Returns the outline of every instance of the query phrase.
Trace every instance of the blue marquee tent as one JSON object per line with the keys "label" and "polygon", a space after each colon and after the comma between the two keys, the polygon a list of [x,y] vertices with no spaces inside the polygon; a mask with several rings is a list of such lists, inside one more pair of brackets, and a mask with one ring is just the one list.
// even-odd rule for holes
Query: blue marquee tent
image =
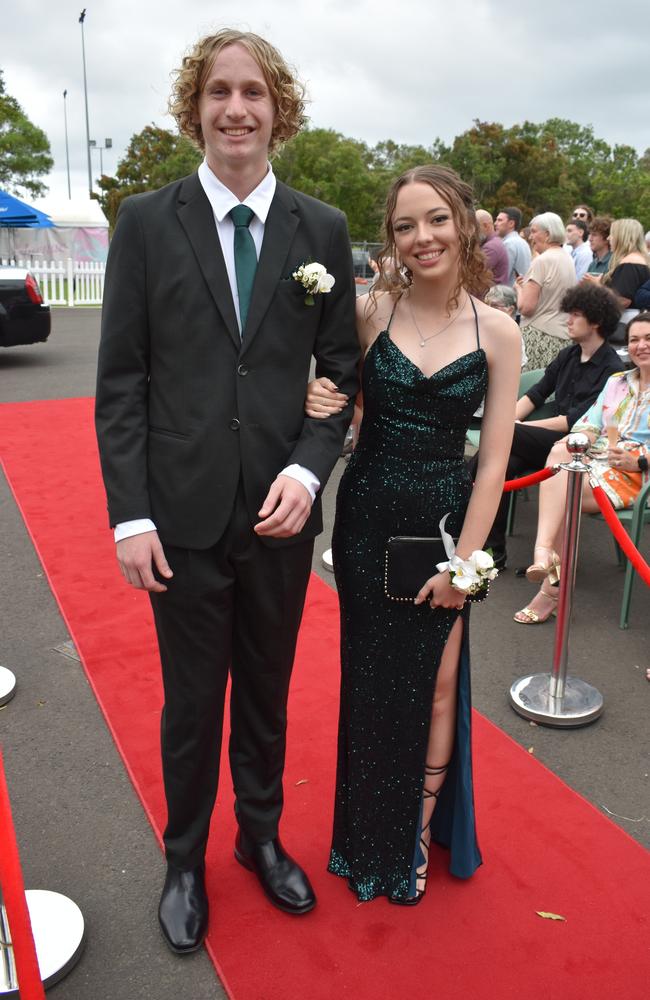
{"label": "blue marquee tent", "polygon": [[26,204],[5,191],[0,190],[0,228],[48,228],[54,226],[48,215]]}

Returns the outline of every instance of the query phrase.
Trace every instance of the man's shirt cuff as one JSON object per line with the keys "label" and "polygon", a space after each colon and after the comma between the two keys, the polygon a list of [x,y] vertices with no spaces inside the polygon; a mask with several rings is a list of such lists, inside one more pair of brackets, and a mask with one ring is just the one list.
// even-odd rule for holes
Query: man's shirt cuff
{"label": "man's shirt cuff", "polygon": [[114,527],[114,539],[116,543],[129,537],[146,532],[157,530],[155,524],[149,518],[143,518],[125,522],[121,522]]}
{"label": "man's shirt cuff", "polygon": [[298,464],[293,464],[283,469],[280,474],[294,479],[301,483],[308,491],[313,502],[320,487],[320,481],[310,470]]}

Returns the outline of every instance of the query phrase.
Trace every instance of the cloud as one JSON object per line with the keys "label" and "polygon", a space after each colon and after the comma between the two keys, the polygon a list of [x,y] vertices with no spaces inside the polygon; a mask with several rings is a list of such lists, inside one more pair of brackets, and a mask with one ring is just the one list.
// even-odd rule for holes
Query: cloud
{"label": "cloud", "polygon": [[[459,0],[452,6],[445,0],[325,0],[314,10],[287,0],[224,1],[212,10],[203,0],[105,0],[87,6],[85,30],[91,139],[113,138],[113,151],[103,154],[105,172],[112,172],[132,136],[150,122],[172,128],[166,109],[171,72],[195,38],[225,24],[257,31],[273,41],[308,83],[311,122],[372,143],[384,139],[428,145],[438,136],[448,141],[471,126],[473,118],[511,124],[560,117],[592,125],[597,135],[611,144],[628,143],[642,152],[649,144],[646,121],[650,82],[647,61],[647,41],[639,23],[639,2],[600,0],[570,5],[563,0],[515,5],[504,0]],[[87,189],[85,122],[79,17],[81,2],[34,0],[15,6],[3,25],[3,67],[7,89],[21,104],[29,117],[49,134],[56,166],[49,180],[52,194],[66,194],[63,92],[66,88],[72,185],[79,196]],[[95,152],[93,174],[99,174],[99,156]]]}

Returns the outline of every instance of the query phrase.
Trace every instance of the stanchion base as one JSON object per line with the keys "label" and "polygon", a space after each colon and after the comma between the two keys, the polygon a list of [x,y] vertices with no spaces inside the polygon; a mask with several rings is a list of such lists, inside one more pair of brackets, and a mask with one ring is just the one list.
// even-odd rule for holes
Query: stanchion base
{"label": "stanchion base", "polygon": [[16,688],[16,678],[12,671],[5,667],[0,666],[0,708],[8,703],[14,696]]}
{"label": "stanchion base", "polygon": [[[82,913],[76,903],[64,895],[48,890],[27,890],[25,894],[30,917],[41,977],[46,988],[58,982],[75,966],[81,955],[85,939],[85,927]],[[19,997],[11,948],[2,948],[3,955],[0,964],[0,997]]]}
{"label": "stanchion base", "polygon": [[517,680],[510,689],[510,703],[514,710],[525,718],[550,727],[579,727],[595,721],[602,713],[604,706],[603,697],[597,689],[578,678],[568,676],[565,681],[563,698],[559,699],[550,696],[551,673],[530,675]]}
{"label": "stanchion base", "polygon": [[333,571],[333,563],[332,550],[331,548],[324,551],[322,557],[322,563],[324,567],[330,571]]}

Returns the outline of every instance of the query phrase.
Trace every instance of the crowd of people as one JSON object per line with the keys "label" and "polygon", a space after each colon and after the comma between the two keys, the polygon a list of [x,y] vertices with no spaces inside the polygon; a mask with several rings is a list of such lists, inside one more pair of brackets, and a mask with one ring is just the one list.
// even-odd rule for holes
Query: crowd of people
{"label": "crowd of people", "polygon": [[[613,219],[595,215],[586,204],[577,205],[566,225],[555,212],[537,214],[523,230],[521,210],[508,206],[496,215],[495,228],[509,257],[510,271],[507,283],[495,282],[484,301],[518,314],[524,347],[523,370],[538,370],[541,378],[519,398],[507,473],[508,479],[567,459],[565,437],[570,430],[586,430],[590,439],[589,456],[615,508],[632,506],[648,471],[646,454],[650,397],[646,380],[647,334],[650,330],[650,237],[637,219]],[[560,474],[541,487],[539,524],[533,559],[526,578],[541,585],[537,595],[514,616],[520,624],[540,624],[555,612],[561,562],[561,517],[566,483]],[[498,567],[505,567],[507,558],[505,534],[509,496],[504,494],[488,539]],[[627,347],[627,359],[612,348],[612,342]],[[586,493],[583,508],[592,511],[594,500]],[[478,466],[476,456],[470,463],[473,470]]]}

